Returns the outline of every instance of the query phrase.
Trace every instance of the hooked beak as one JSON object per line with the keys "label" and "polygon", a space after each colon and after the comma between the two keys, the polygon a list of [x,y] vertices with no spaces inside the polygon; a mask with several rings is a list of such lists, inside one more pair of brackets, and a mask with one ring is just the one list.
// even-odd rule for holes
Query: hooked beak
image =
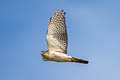
{"label": "hooked beak", "polygon": [[41,54],[45,54],[47,52],[45,51],[41,51]]}

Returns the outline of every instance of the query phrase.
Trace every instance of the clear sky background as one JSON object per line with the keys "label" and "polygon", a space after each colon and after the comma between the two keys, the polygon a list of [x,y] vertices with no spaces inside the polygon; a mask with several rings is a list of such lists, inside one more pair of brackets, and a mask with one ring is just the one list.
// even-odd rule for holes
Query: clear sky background
{"label": "clear sky background", "polygon": [[[1,0],[0,3],[0,80],[120,80],[120,0]],[[45,39],[48,23],[49,18],[53,15],[53,12],[62,7],[66,13],[66,22],[67,26],[69,43],[68,44],[68,54],[72,56],[84,59],[89,60],[89,64],[87,65],[83,64],[69,63],[44,62],[39,52],[47,49],[47,45]]]}

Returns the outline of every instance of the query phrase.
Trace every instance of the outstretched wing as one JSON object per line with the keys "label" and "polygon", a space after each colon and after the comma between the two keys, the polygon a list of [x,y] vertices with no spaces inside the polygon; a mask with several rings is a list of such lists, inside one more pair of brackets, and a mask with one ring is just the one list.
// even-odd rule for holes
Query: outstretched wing
{"label": "outstretched wing", "polygon": [[48,25],[47,37],[46,38],[48,46],[48,50],[51,51],[59,51],[65,53],[67,53],[67,33],[65,19],[65,12],[61,9],[57,10],[59,11],[54,12],[53,16],[51,17]]}

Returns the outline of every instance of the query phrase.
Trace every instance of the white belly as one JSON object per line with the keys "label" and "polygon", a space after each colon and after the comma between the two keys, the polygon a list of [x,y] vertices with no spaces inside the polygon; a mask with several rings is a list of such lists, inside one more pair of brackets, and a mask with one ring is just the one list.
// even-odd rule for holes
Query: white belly
{"label": "white belly", "polygon": [[53,61],[60,62],[67,62],[71,61],[71,59],[72,57],[62,53],[54,52],[55,53],[50,53],[49,59]]}

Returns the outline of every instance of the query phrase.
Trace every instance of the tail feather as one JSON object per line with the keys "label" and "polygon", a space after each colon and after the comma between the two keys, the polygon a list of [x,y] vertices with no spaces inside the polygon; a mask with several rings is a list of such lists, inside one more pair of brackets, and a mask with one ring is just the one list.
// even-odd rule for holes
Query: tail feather
{"label": "tail feather", "polygon": [[79,63],[88,64],[88,61],[86,60],[76,58],[72,57],[71,61],[74,62]]}

